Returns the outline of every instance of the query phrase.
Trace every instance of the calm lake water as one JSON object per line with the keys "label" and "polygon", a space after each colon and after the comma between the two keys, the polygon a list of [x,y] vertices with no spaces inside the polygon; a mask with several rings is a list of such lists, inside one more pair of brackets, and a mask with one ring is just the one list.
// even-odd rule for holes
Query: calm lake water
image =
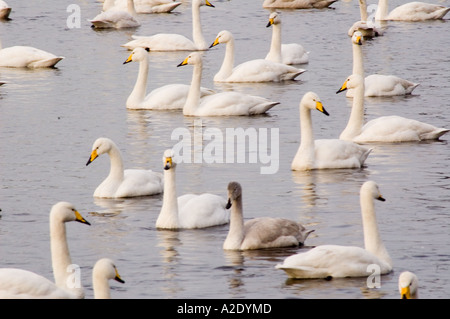
{"label": "calm lake water", "polygon": [[[281,83],[217,85],[211,80],[222,64],[225,47],[220,45],[204,53],[203,85],[218,90],[234,90],[266,97],[281,102],[265,116],[245,117],[201,118],[202,129],[218,129],[225,134],[227,128],[266,128],[279,134],[279,166],[276,174],[260,174],[261,163],[184,163],[177,166],[178,194],[207,191],[225,196],[228,182],[239,181],[243,187],[245,217],[276,216],[297,220],[315,231],[307,240],[305,247],[247,252],[226,252],[221,248],[229,229],[227,225],[199,230],[161,231],[154,228],[162,203],[162,196],[117,200],[97,200],[91,194],[109,172],[109,158],[105,155],[85,167],[94,139],[103,136],[113,139],[120,148],[127,168],[149,168],[162,172],[162,153],[180,140],[171,138],[174,129],[194,129],[195,119],[183,116],[181,112],[128,111],[125,102],[134,85],[139,67],[137,63],[123,65],[130,52],[120,46],[130,40],[132,34],[147,35],[162,32],[176,32],[191,37],[190,1],[185,1],[171,14],[138,15],[142,25],[134,30],[95,31],[87,21],[101,11],[101,3],[94,1],[10,1],[13,8],[10,21],[0,23],[0,36],[3,46],[31,45],[65,57],[54,69],[42,70],[0,69],[0,80],[8,83],[0,87],[0,214],[0,266],[30,269],[53,280],[50,257],[48,215],[52,205],[61,200],[72,202],[92,226],[68,223],[68,238],[73,262],[80,265],[87,298],[92,298],[91,269],[98,258],[109,257],[115,261],[125,284],[111,282],[113,298],[155,299],[160,298],[348,298],[352,299],[375,298],[398,299],[397,276],[404,270],[414,271],[420,278],[420,298],[448,298],[450,282],[449,220],[450,208],[450,154],[447,136],[434,142],[373,145],[374,149],[363,170],[316,171],[307,173],[291,172],[290,165],[300,141],[298,105],[301,98],[308,91],[317,92],[331,116],[312,113],[316,138],[337,138],[347,123],[352,100],[335,93],[352,70],[352,47],[346,30],[359,18],[358,1],[340,1],[323,10],[282,10],[284,43],[299,42],[310,52],[310,63],[298,66],[307,70],[297,81]],[[384,35],[363,45],[366,73],[393,74],[421,84],[412,96],[389,98],[366,98],[366,119],[391,114],[398,114],[442,127],[450,127],[450,25],[448,20],[415,23],[389,22]],[[331,280],[289,280],[283,271],[273,268],[288,256],[320,244],[363,245],[359,197],[360,186],[367,180],[375,180],[387,202],[375,204],[380,232],[394,263],[394,272],[381,278],[381,288],[367,288],[366,278]],[[206,39],[212,43],[219,30],[229,29],[236,37],[236,63],[265,56],[269,48],[271,29],[266,27],[269,11],[262,9],[262,1],[211,1],[216,8],[201,7],[203,31]],[[190,83],[193,67],[176,68],[189,52],[151,53],[149,89],[172,83]],[[72,3],[80,5],[81,28],[69,29],[66,24],[67,6]],[[405,1],[390,0],[390,9]]]}

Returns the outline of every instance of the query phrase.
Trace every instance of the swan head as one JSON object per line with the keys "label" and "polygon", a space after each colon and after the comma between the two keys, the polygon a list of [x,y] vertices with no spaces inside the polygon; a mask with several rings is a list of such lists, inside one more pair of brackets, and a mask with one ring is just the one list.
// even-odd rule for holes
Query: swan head
{"label": "swan head", "polygon": [[228,191],[228,202],[226,208],[228,209],[231,207],[232,203],[233,202],[234,202],[241,199],[242,193],[242,188],[239,182],[230,182],[228,185],[227,189]]}
{"label": "swan head", "polygon": [[122,63],[125,64],[132,62],[138,62],[143,61],[148,58],[148,54],[150,51],[150,49],[149,48],[145,48],[137,47],[132,52],[125,62]]}
{"label": "swan head", "polygon": [[210,1],[206,0],[193,0],[192,3],[193,6],[198,6],[196,7],[204,6],[215,7]]}
{"label": "swan head", "polygon": [[385,201],[385,199],[381,194],[379,188],[379,187],[376,182],[372,181],[368,181],[364,183],[361,188],[361,194],[368,194],[375,199],[382,201]]}
{"label": "swan head", "polygon": [[280,14],[277,12],[275,11],[271,13],[269,17],[269,21],[266,26],[267,27],[269,27],[275,24],[280,24],[281,22]]}
{"label": "swan head", "polygon": [[361,32],[359,31],[355,31],[352,36],[352,43],[358,45],[362,45],[362,40],[363,36]]}
{"label": "swan head", "polygon": [[172,149],[169,149],[164,152],[163,161],[163,165],[164,170],[168,170],[173,169],[176,167],[176,162],[174,161],[174,157],[175,155]]}
{"label": "swan head", "polygon": [[223,30],[218,33],[214,41],[210,46],[210,48],[215,46],[221,43],[226,43],[232,40],[233,38],[233,36],[231,32],[226,30]]}
{"label": "swan head", "polygon": [[61,222],[63,223],[67,222],[74,221],[80,222],[84,224],[90,225],[90,223],[86,220],[83,217],[76,209],[73,204],[72,204],[68,202],[61,201],[63,202],[59,202],[52,207],[50,214],[52,220],[56,220]]}
{"label": "swan head", "polygon": [[202,56],[200,52],[191,52],[188,57],[185,58],[182,62],[177,65],[177,67],[188,65],[201,65],[202,63]]}
{"label": "swan head", "polygon": [[329,114],[325,109],[318,95],[313,92],[307,92],[303,97],[300,103],[300,107],[305,107],[311,110],[315,109],[328,116],[329,116]]}
{"label": "swan head", "polygon": [[90,164],[93,161],[99,156],[105,153],[108,153],[115,145],[113,141],[108,138],[105,138],[101,137],[103,138],[99,138],[93,143],[91,154],[86,164],[86,166]]}
{"label": "swan head", "polygon": [[360,75],[356,74],[352,74],[346,79],[344,83],[341,87],[336,93],[337,94],[344,91],[348,89],[355,89],[361,85],[365,84],[364,83],[364,77]]}
{"label": "swan head", "polygon": [[103,259],[98,260],[95,265],[93,269],[93,277],[96,278],[104,278],[108,280],[112,279],[117,281],[121,283],[125,283],[125,281],[121,278],[117,269],[114,263],[111,259],[105,258],[101,258]]}
{"label": "swan head", "polygon": [[400,273],[398,284],[400,294],[402,299],[417,299],[418,297],[418,279],[417,277],[414,273],[407,271]]}

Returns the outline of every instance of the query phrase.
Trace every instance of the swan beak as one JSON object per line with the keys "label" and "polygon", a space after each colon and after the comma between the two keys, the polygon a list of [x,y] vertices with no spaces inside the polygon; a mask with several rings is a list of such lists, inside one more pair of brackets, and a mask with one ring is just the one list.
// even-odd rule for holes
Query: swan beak
{"label": "swan beak", "polygon": [[316,101],[316,109],[318,110],[324,114],[328,116],[329,116],[329,114],[325,109],[323,106],[323,105],[320,101]]}
{"label": "swan beak", "polygon": [[231,199],[228,199],[228,201],[226,205],[226,209],[228,209],[232,206]]}
{"label": "swan beak", "polygon": [[362,37],[360,36],[356,36],[355,41],[354,43],[358,45],[362,45]]}
{"label": "swan beak", "polygon": [[401,290],[401,298],[404,299],[411,299],[410,291],[410,287],[408,286],[406,287],[402,287]]}
{"label": "swan beak", "polygon": [[89,225],[91,225],[88,221],[83,218],[81,214],[77,211],[75,211],[75,213],[76,221]]}
{"label": "swan beak", "polygon": [[270,27],[274,22],[274,19],[272,18],[270,18],[268,24],[267,23],[266,27]]}
{"label": "swan beak", "polygon": [[337,94],[346,90],[347,88],[347,84],[348,80],[346,81],[345,81],[343,85],[341,87],[336,93]]}
{"label": "swan beak", "polygon": [[212,44],[211,44],[209,48],[211,48],[219,44],[219,39],[218,36]]}
{"label": "swan beak", "polygon": [[97,149],[93,150],[89,159],[86,164],[86,166],[88,165],[98,157],[97,150],[95,150]]}
{"label": "swan beak", "polygon": [[379,195],[377,198],[377,200],[383,201],[383,202],[387,200],[383,197],[381,196],[383,195]]}
{"label": "swan beak", "polygon": [[187,57],[184,61],[177,65],[177,67],[183,66],[188,64],[188,58],[190,57]]}
{"label": "swan beak", "polygon": [[167,157],[165,160],[164,170],[169,170],[172,166],[172,159],[171,157]]}
{"label": "swan beak", "polygon": [[216,7],[207,0],[205,1],[207,6],[212,7]]}
{"label": "swan beak", "polygon": [[115,276],[114,280],[115,280],[121,283],[125,283],[125,282],[120,276],[117,269],[115,268],[117,267],[114,267],[115,271]]}
{"label": "swan beak", "polygon": [[132,62],[132,59],[133,53],[131,54],[130,55],[125,62],[122,63],[125,64]]}

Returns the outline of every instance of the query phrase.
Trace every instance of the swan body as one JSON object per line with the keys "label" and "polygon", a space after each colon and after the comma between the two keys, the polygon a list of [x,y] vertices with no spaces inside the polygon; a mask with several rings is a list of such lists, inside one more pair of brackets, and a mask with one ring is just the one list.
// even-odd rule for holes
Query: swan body
{"label": "swan body", "polygon": [[327,7],[338,0],[264,0],[263,4],[263,8],[270,9],[308,9],[315,8],[319,9]]}
{"label": "swan body", "polygon": [[[171,110],[182,109],[186,101],[189,91],[190,85],[186,84],[170,84],[162,86],[153,90],[147,95],[146,91],[149,66],[149,57],[147,49],[137,47],[132,52],[124,64],[131,62],[139,62],[139,73],[134,87],[126,102],[126,107],[129,109],[142,109],[165,110]],[[215,93],[213,90],[202,87],[200,89],[200,98]]]}
{"label": "swan body", "polygon": [[102,258],[97,261],[93,269],[92,280],[93,284],[94,296],[95,299],[111,299],[110,292],[109,280],[114,280],[121,283],[124,283],[118,272],[117,268],[112,260],[108,258]]}
{"label": "swan body", "polygon": [[67,240],[65,223],[75,221],[90,225],[75,208],[73,205],[67,202],[59,202],[53,206],[50,212],[50,235],[52,266],[55,281],[54,283],[46,278],[30,271],[12,268],[0,268],[0,299],[58,299],[56,298],[73,299],[84,298],[84,291],[82,287],[75,285],[66,285],[72,282],[73,273],[67,270],[72,264]]}
{"label": "swan body", "polygon": [[197,52],[192,52],[185,60],[179,64],[179,66],[188,65],[194,65],[193,75],[190,90],[185,104],[183,108],[183,114],[187,116],[236,116],[255,115],[265,113],[280,102],[274,102],[262,97],[235,92],[221,92],[207,96],[200,100],[200,87],[202,72],[202,60],[201,53]]}
{"label": "swan body", "polygon": [[176,180],[175,175],[176,163],[174,159],[174,152],[171,150],[166,150],[163,157],[164,169],[164,191],[163,202],[160,213],[156,222],[157,229],[186,229],[203,228],[226,224],[229,222],[229,214],[226,207],[227,201],[220,196],[208,193],[204,193],[199,195],[195,194],[187,194],[177,197],[176,188]]}
{"label": "swan body", "polygon": [[399,291],[402,299],[419,299],[418,289],[418,278],[414,273],[407,271],[405,271],[400,274],[398,281],[398,285]]}
{"label": "swan body", "polygon": [[[144,13],[167,13],[171,12],[182,3],[178,1],[168,0],[134,0],[135,9],[137,14]],[[127,0],[115,0],[115,2],[111,4],[112,3],[105,2],[103,7],[103,11],[106,11],[112,8],[116,9],[127,10]]]}
{"label": "swan body", "polygon": [[409,21],[415,21],[434,20],[441,19],[450,11],[450,7],[422,2],[410,2],[395,8],[389,14],[388,7],[388,0],[379,0],[378,6],[375,15],[375,20],[386,20]]}
{"label": "swan body", "polygon": [[211,7],[215,7],[207,0],[192,0],[192,34],[193,38],[192,40],[182,35],[169,33],[161,33],[150,36],[140,36],[132,35],[133,39],[122,46],[129,50],[133,50],[137,47],[147,47],[154,51],[202,51],[208,49],[208,44],[204,38],[201,25],[200,16],[200,7],[205,5]]}
{"label": "swan body", "polygon": [[[113,29],[131,28],[135,28],[140,26],[140,22],[137,21],[136,16],[136,12],[133,0],[127,0],[127,9],[123,10],[114,8],[108,9],[107,11],[103,11],[91,20],[92,26],[93,28],[104,29],[115,28]],[[104,7],[106,6],[106,8],[111,7],[110,3],[114,3],[114,0],[105,0]]]}
{"label": "swan body", "polygon": [[293,80],[305,71],[305,70],[281,63],[274,62],[264,59],[257,59],[248,61],[240,64],[234,67],[235,50],[234,49],[234,38],[231,32],[226,30],[219,32],[211,47],[215,46],[221,43],[226,43],[226,51],[222,65],[218,73],[214,77],[214,81],[219,82],[279,82],[287,80]]}
{"label": "swan body", "polygon": [[379,266],[380,274],[386,274],[392,272],[392,261],[381,239],[378,229],[376,218],[374,200],[384,200],[379,191],[378,185],[372,181],[367,181],[362,185],[360,193],[360,199],[364,237],[364,248],[355,246],[325,245],[318,246],[306,252],[293,255],[286,258],[282,264],[278,264],[276,268],[284,270],[290,278],[308,279],[319,278],[366,277],[372,272],[367,267],[374,264]]}
{"label": "swan body", "polygon": [[9,16],[12,9],[5,1],[1,0],[0,1],[0,19],[4,19],[5,20],[9,19]]}
{"label": "swan body", "polygon": [[228,250],[248,250],[280,247],[301,246],[312,231],[307,231],[301,224],[291,220],[282,218],[263,217],[247,220],[244,224],[242,202],[242,189],[240,184],[236,182],[230,182],[228,185],[228,207],[231,207],[230,226],[228,234],[222,248]]}
{"label": "swan body", "polygon": [[315,109],[327,115],[329,114],[324,108],[318,96],[314,92],[309,92],[305,94],[300,103],[300,113],[301,141],[300,145],[291,165],[292,170],[332,169],[347,168],[361,168],[364,164],[371,150],[352,142],[335,139],[328,139],[314,140],[311,117],[311,110]]}
{"label": "swan body", "polygon": [[43,50],[28,46],[15,46],[4,48],[2,48],[0,43],[0,67],[30,68],[38,68],[53,67],[60,61],[64,58],[53,54]]}
{"label": "swan body", "polygon": [[276,12],[272,12],[269,17],[269,21],[266,27],[273,26],[271,44],[269,52],[264,59],[279,63],[283,63],[288,65],[295,64],[304,64],[309,62],[309,54],[303,47],[303,46],[297,43],[282,44],[281,37],[281,20],[280,13]]}
{"label": "swan body", "polygon": [[105,153],[109,154],[110,162],[110,172],[108,176],[96,189],[93,196],[100,198],[121,198],[143,196],[159,194],[163,191],[163,178],[162,174],[151,170],[135,169],[128,169],[124,170],[123,162],[120,150],[117,146],[110,138],[97,138],[93,145],[91,155],[86,165],[88,165],[99,156]]}
{"label": "swan body", "polygon": [[348,34],[351,38],[355,31],[360,31],[365,38],[370,38],[382,35],[382,31],[378,28],[376,27],[372,21],[368,21],[367,7],[366,0],[359,0],[360,14],[361,19],[353,24],[351,28],[349,29]]}

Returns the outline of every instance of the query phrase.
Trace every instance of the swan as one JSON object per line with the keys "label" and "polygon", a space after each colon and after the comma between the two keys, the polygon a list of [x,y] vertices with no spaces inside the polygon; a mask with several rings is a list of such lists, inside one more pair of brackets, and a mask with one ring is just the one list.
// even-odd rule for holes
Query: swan
{"label": "swan", "polygon": [[295,64],[304,64],[309,62],[309,53],[304,49],[302,45],[295,43],[286,44],[282,44],[281,37],[281,20],[280,13],[276,12],[272,12],[269,17],[269,21],[266,27],[273,26],[272,34],[272,38],[269,52],[264,59],[279,63],[283,63],[288,65]]}
{"label": "swan", "polygon": [[60,61],[65,58],[63,57],[54,55],[54,54],[29,46],[15,46],[4,48],[3,49],[0,41],[0,67],[30,68],[38,68],[53,67]]}
{"label": "swan", "polygon": [[397,7],[389,13],[388,8],[388,0],[379,0],[377,9],[375,15],[375,20],[382,20],[415,21],[434,20],[441,19],[450,11],[450,7],[422,2],[410,2]]}
{"label": "swan", "polygon": [[137,169],[124,169],[121,153],[118,147],[111,139],[102,137],[96,140],[93,145],[90,157],[86,164],[86,167],[99,156],[105,153],[109,154],[110,162],[110,171],[108,176],[96,189],[93,196],[100,198],[121,198],[142,196],[160,194],[163,190],[163,178],[162,174],[151,170]]}
{"label": "swan", "polygon": [[413,273],[409,271],[405,271],[400,274],[398,281],[399,292],[401,296],[402,299],[417,299],[419,298],[418,291],[418,277]]}
{"label": "swan", "polygon": [[269,248],[297,246],[302,245],[312,230],[308,231],[301,224],[291,220],[283,218],[262,217],[250,219],[244,222],[243,216],[242,193],[242,186],[237,182],[230,182],[228,185],[228,201],[227,208],[231,207],[230,224],[229,232],[223,245],[223,249],[228,250],[248,250]]}
{"label": "swan", "polygon": [[90,225],[90,223],[84,219],[71,203],[65,202],[58,202],[50,209],[50,237],[52,265],[55,283],[48,279],[33,272],[21,269],[11,268],[0,268],[0,298],[16,299],[47,298],[53,299],[60,298],[84,298],[84,291],[82,287],[73,282],[73,274],[69,269],[72,264],[66,234],[66,228],[65,223],[75,221]]}
{"label": "swan", "polygon": [[103,11],[91,20],[90,20],[93,28],[104,29],[113,28],[117,29],[126,28],[135,28],[140,26],[140,24],[136,18],[137,14],[135,9],[133,0],[127,0],[127,9],[125,10],[117,9],[113,7],[114,0],[105,0],[104,8],[112,8],[105,11]]}
{"label": "swan", "polygon": [[114,263],[111,259],[107,258],[102,258],[97,261],[93,269],[92,278],[94,294],[94,299],[111,299],[110,292],[109,280],[114,280],[120,283],[126,283],[120,276],[116,267]]}
{"label": "swan", "polygon": [[348,34],[351,37],[355,31],[360,31],[365,38],[369,38],[378,36],[382,35],[382,31],[376,27],[372,21],[368,21],[367,7],[366,0],[359,0],[360,14],[361,19],[353,24],[351,28],[349,29]]}
{"label": "swan", "polygon": [[207,96],[200,100],[200,86],[202,74],[202,57],[200,52],[192,52],[185,60],[177,66],[194,65],[193,73],[190,90],[183,109],[183,114],[187,116],[247,116],[265,113],[280,102],[274,102],[262,97],[236,92],[225,91]]}
{"label": "swan", "polygon": [[302,9],[319,8],[317,9],[325,8],[329,6],[338,0],[264,0],[263,4],[263,8],[270,9]]}
{"label": "swan", "polygon": [[[372,74],[364,78],[365,85],[364,96],[369,97],[406,95],[413,93],[412,92],[419,84],[407,80],[393,75]],[[364,71],[362,47],[362,42],[363,34],[359,31],[355,31],[352,37],[353,65],[353,74],[359,74],[364,76]],[[354,93],[353,89],[348,89],[346,95],[348,97],[354,97]]]}
{"label": "swan", "polygon": [[8,20],[9,18],[10,13],[12,9],[5,1],[1,0],[0,1],[0,19]]}
{"label": "swan", "polygon": [[176,188],[176,182],[175,175],[176,163],[173,150],[169,149],[164,152],[163,162],[164,168],[164,194],[162,207],[156,222],[157,229],[185,229],[204,228],[219,225],[227,224],[229,221],[229,214],[226,207],[227,203],[226,199],[214,194],[208,193],[204,193],[199,195],[193,194],[187,194],[177,197]]}
{"label": "swan", "polygon": [[[132,62],[139,62],[139,73],[133,90],[126,101],[126,107],[129,109],[142,109],[165,110],[183,109],[189,91],[190,85],[186,84],[170,84],[162,86],[153,90],[147,95],[146,93],[149,65],[149,49],[137,47],[132,52],[124,64]],[[200,98],[215,93],[213,90],[201,87]]]}
{"label": "swan", "polygon": [[121,46],[131,50],[137,47],[147,47],[154,51],[202,51],[208,49],[208,45],[203,36],[200,18],[200,7],[205,5],[211,7],[215,7],[207,0],[192,0],[192,31],[193,41],[182,35],[178,34],[161,33],[150,36],[140,36],[132,35],[133,40],[132,40]]}
{"label": "swan", "polygon": [[219,32],[215,40],[210,47],[216,46],[221,43],[226,43],[226,51],[222,65],[218,73],[214,76],[213,80],[217,82],[278,82],[286,80],[293,80],[306,70],[283,64],[274,62],[264,59],[256,59],[245,62],[234,67],[234,60],[235,56],[234,47],[234,38],[231,32],[224,30]]}
{"label": "swan", "polygon": [[347,168],[361,168],[372,150],[352,142],[335,139],[326,139],[314,140],[311,117],[311,110],[316,109],[326,115],[329,115],[323,106],[318,96],[312,92],[308,92],[303,97],[299,105],[300,113],[301,141],[300,145],[291,165],[292,170],[332,169]]}
{"label": "swan", "polygon": [[[180,5],[182,2],[170,0],[134,0],[134,2],[136,13],[167,13],[171,12]],[[111,3],[105,2],[103,6],[103,12],[113,8],[124,10],[128,9],[127,8],[127,0],[116,0]]]}
{"label": "swan", "polygon": [[392,272],[392,262],[379,234],[375,211],[374,199],[384,201],[385,199],[381,196],[378,185],[373,181],[367,181],[362,186],[360,192],[360,200],[364,238],[364,244],[365,248],[355,246],[325,245],[320,245],[306,252],[293,255],[286,258],[281,264],[277,264],[275,268],[284,270],[289,277],[302,279],[325,278],[362,277],[367,277],[370,273],[368,266],[376,264],[379,268],[379,274],[386,274]]}

